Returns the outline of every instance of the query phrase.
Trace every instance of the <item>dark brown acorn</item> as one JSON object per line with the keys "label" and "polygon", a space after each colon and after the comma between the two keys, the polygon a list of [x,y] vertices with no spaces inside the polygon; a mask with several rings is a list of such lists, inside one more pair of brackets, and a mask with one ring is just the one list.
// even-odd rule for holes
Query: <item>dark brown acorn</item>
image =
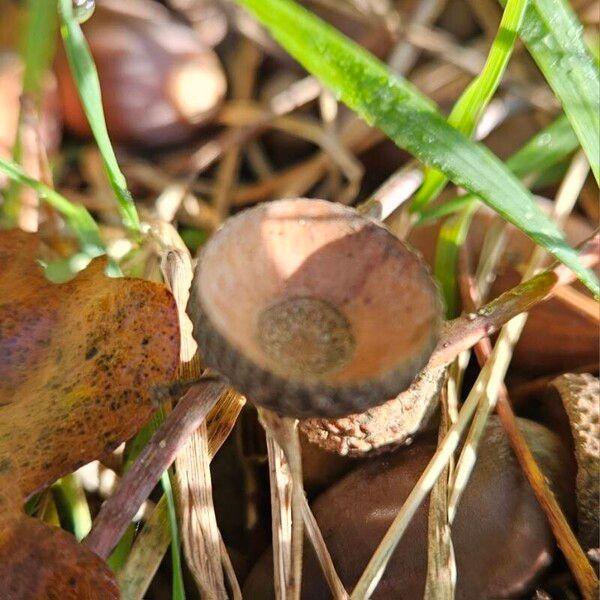
{"label": "dark brown acorn", "polygon": [[[518,464],[499,423],[494,416],[490,422],[480,448],[478,460],[458,508],[452,531],[457,570],[456,599],[460,600],[512,598],[525,593],[552,560],[556,545],[548,522]],[[435,451],[434,441],[420,440],[412,446],[368,461],[335,484],[314,502],[313,510],[338,573],[347,590],[351,591],[383,536]],[[428,506],[422,504],[395,551],[372,597],[376,600],[410,600],[423,597],[427,566]],[[537,423],[519,420],[531,448],[567,512],[573,513],[573,484],[567,452],[556,435]],[[273,599],[272,555],[268,553],[260,559],[244,585],[244,597],[262,600]],[[319,600],[329,598],[330,594],[314,555],[306,542],[302,589],[302,599]]]}

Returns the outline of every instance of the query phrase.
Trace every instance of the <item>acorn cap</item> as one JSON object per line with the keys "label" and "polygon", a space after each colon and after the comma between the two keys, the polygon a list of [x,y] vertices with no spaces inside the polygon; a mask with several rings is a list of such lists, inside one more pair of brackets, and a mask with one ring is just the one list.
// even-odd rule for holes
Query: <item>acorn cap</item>
{"label": "acorn cap", "polygon": [[369,409],[362,413],[350,415],[336,419],[313,418],[300,421],[300,428],[311,443],[323,449],[343,456],[362,457],[391,451],[401,445],[409,445],[413,440],[414,435],[426,427],[437,405],[436,401],[442,386],[446,370],[445,365],[429,371],[424,369],[412,383],[408,389],[381,405]]}
{"label": "acorn cap", "polygon": [[[477,462],[459,505],[452,529],[452,536],[457,568],[456,600],[484,600],[521,597],[549,564],[556,547],[550,526],[514,455],[501,425],[496,417],[491,417],[480,448]],[[327,490],[311,506],[341,580],[348,591],[353,589],[376,548],[437,448],[434,439],[422,439],[410,447],[366,461]],[[394,552],[372,597],[383,600],[423,598],[427,571],[428,503],[424,502],[419,508]],[[520,426],[534,454],[560,500],[568,502],[572,490],[566,484],[565,472],[569,470],[568,452],[558,437],[539,424],[519,418]],[[303,563],[302,600],[324,600],[331,597],[317,561],[307,541]],[[244,597],[260,600],[274,599],[272,561],[261,557],[244,584]]]}
{"label": "acorn cap", "polygon": [[599,524],[600,456],[600,379],[589,374],[565,374],[551,381],[560,396],[567,414],[574,443],[575,456],[577,461],[576,491],[579,539],[586,548],[597,548],[599,544],[600,529]]}
{"label": "acorn cap", "polygon": [[249,209],[228,220],[206,245],[199,258],[188,307],[204,362],[229,378],[234,386],[253,402],[292,417],[335,416],[361,412],[380,403],[404,390],[427,361],[439,337],[442,319],[442,306],[437,288],[420,258],[386,229],[349,208],[321,200],[279,200]]}

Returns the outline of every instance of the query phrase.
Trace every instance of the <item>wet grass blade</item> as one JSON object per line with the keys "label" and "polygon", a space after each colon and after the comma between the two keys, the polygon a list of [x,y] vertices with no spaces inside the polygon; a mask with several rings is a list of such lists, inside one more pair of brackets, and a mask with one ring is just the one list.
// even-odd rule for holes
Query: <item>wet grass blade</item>
{"label": "wet grass blade", "polygon": [[70,68],[79,93],[83,108],[97,144],[102,156],[109,181],[117,199],[120,212],[124,225],[134,232],[139,232],[140,228],[139,218],[124,176],[119,167],[107,132],[97,72],[86,41],[78,21],[74,16],[72,0],[59,0],[59,10],[61,21],[61,34]]}
{"label": "wet grass blade", "polygon": [[567,117],[585,152],[596,180],[600,178],[600,81],[599,70],[583,38],[583,29],[567,0],[532,0],[526,12],[520,35],[532,56],[559,100]]}
{"label": "wet grass blade", "polygon": [[80,241],[82,253],[91,258],[105,254],[105,248],[100,236],[98,226],[87,210],[83,207],[72,203],[53,189],[30,177],[16,164],[0,157],[0,171],[4,173],[12,180],[20,184],[29,186],[35,190],[39,197],[60,212],[69,226]]}
{"label": "wet grass blade", "polygon": [[[454,106],[448,118],[448,123],[467,136],[471,137],[485,109],[499,86],[511,56],[525,12],[528,0],[508,0],[500,24],[483,69],[479,76],[475,78],[462,94]],[[417,212],[423,208],[441,192],[448,180],[442,172],[428,169],[425,175],[424,183],[419,190],[411,207],[411,211]]]}
{"label": "wet grass blade", "polygon": [[405,80],[394,75],[378,60],[306,10],[289,0],[238,0],[239,4],[247,8],[267,27],[278,42],[311,73],[316,76],[345,103],[369,123],[383,130],[398,146],[407,150],[428,166],[439,169],[454,183],[471,191],[576,273],[579,278],[596,294],[600,295],[598,280],[592,272],[581,265],[574,250],[566,243],[561,232],[537,207],[532,196],[523,186],[491,152],[481,145],[471,141],[447,123],[430,101]]}
{"label": "wet grass blade", "polygon": [[[506,160],[505,164],[515,176],[521,179],[534,178],[563,161],[579,147],[579,142],[566,117],[562,115],[549,125],[535,135],[520,149]],[[474,194],[466,194],[454,198],[420,213],[417,226],[454,213],[477,198]]]}

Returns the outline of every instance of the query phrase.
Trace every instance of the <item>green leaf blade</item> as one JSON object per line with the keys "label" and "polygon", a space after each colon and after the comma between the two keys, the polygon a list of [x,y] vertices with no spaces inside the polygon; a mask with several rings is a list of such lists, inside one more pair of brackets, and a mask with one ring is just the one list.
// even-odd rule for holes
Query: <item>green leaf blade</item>
{"label": "green leaf blade", "polygon": [[564,0],[532,0],[526,12],[521,31],[521,36],[532,56],[559,100],[585,152],[597,182],[600,180],[600,81],[599,70],[584,40],[582,27],[568,3]]}
{"label": "green leaf blade", "polygon": [[74,15],[71,0],[59,0],[59,10],[61,18],[61,25],[60,29],[68,62],[81,99],[82,106],[97,144],[102,156],[108,178],[116,197],[123,222],[126,227],[135,232],[140,232],[140,221],[131,195],[128,190],[125,178],[119,167],[107,130],[105,122],[100,87],[97,72],[86,41],[80,26]]}
{"label": "green leaf blade", "polygon": [[[500,24],[497,34],[493,42],[482,72],[471,83],[456,102],[448,118],[448,123],[467,136],[472,136],[483,113],[499,86],[510,59],[523,19],[528,0],[508,0]],[[446,184],[448,179],[441,171],[427,169],[423,184],[419,190],[411,207],[412,212],[418,211],[438,196]]]}
{"label": "green leaf blade", "polygon": [[290,0],[238,0],[238,3],[250,10],[271,32],[277,41],[310,72],[331,89],[340,99],[368,122],[384,131],[398,146],[407,150],[427,165],[441,170],[457,185],[467,188],[575,272],[580,279],[596,294],[600,294],[600,287],[594,273],[582,266],[575,251],[565,241],[561,232],[537,207],[532,196],[493,154],[482,146],[471,141],[449,125],[424,97],[405,81],[390,74],[386,67],[375,58]]}

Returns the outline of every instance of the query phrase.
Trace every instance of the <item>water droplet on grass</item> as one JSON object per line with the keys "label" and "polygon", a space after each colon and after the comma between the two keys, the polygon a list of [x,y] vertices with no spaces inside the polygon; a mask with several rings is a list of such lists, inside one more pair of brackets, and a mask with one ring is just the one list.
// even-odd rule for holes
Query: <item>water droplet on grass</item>
{"label": "water droplet on grass", "polygon": [[94,12],[95,8],[95,0],[73,0],[73,12],[74,16],[79,23],[83,23],[89,19]]}

